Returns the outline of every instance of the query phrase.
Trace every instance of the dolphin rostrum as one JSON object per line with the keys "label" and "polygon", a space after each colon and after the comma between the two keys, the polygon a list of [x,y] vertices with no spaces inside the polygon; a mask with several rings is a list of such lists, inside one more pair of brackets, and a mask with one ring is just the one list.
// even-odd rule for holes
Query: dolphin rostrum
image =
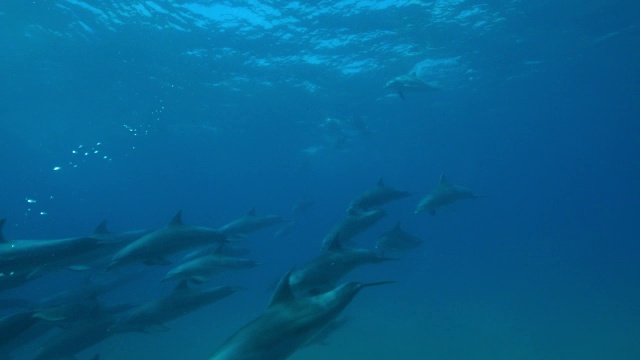
{"label": "dolphin rostrum", "polygon": [[287,273],[280,281],[265,312],[239,330],[224,342],[208,360],[282,360],[286,359],[299,349],[303,347],[341,314],[341,313],[361,290],[365,287],[387,284],[392,282],[382,282],[366,284],[355,282],[346,283],[327,293],[309,297],[295,297],[289,283],[291,273]]}
{"label": "dolphin rostrum", "polygon": [[219,231],[209,228],[182,224],[181,215],[181,210],[174,217],[169,224],[162,228],[145,235],[129,244],[120,250],[114,255],[108,268],[113,268],[120,265],[141,261],[148,265],[166,264],[171,263],[165,257],[172,254],[198,246],[208,245],[212,243],[224,243],[227,237]]}
{"label": "dolphin rostrum", "polygon": [[456,185],[447,180],[444,175],[441,175],[439,183],[430,193],[419,202],[415,211],[416,214],[424,212],[428,212],[432,215],[435,215],[437,210],[461,199],[474,199],[480,197],[467,188]]}
{"label": "dolphin rostrum", "polygon": [[411,195],[410,192],[398,190],[385,185],[382,178],[380,178],[377,183],[376,187],[366,192],[353,201],[347,211],[349,212],[355,210],[365,210],[384,205],[392,201],[404,198]]}

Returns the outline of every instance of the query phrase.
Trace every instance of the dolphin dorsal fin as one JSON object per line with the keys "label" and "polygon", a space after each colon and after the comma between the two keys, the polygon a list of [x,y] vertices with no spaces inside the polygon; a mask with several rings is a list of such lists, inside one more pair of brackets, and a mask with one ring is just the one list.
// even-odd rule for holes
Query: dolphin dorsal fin
{"label": "dolphin dorsal fin", "polygon": [[93,234],[96,235],[103,235],[110,234],[106,226],[107,221],[105,220],[104,220],[95,228]]}
{"label": "dolphin dorsal fin", "polygon": [[256,216],[256,211],[254,206],[253,208],[251,208],[247,214],[247,216]]}
{"label": "dolphin dorsal fin", "polygon": [[0,218],[0,243],[6,243],[7,241],[4,236],[3,232],[3,228],[5,224],[6,220],[7,219],[2,218],[1,220]]}
{"label": "dolphin dorsal fin", "polygon": [[295,298],[291,289],[290,282],[291,271],[289,271],[281,278],[267,307],[271,307],[278,304],[293,301]]}
{"label": "dolphin dorsal fin", "polygon": [[336,232],[334,236],[332,238],[327,248],[327,252],[335,252],[342,251],[343,249],[342,244],[340,240],[340,233]]}
{"label": "dolphin dorsal fin", "polygon": [[394,231],[402,231],[401,224],[400,226],[400,221],[398,220],[393,230]]}
{"label": "dolphin dorsal fin", "polygon": [[380,187],[384,187],[384,183],[382,175],[378,180],[377,182],[377,186]]}
{"label": "dolphin dorsal fin", "polygon": [[450,183],[443,173],[441,173],[440,177],[439,184],[444,185],[450,185]]}
{"label": "dolphin dorsal fin", "polygon": [[179,226],[183,225],[182,218],[181,220],[182,210],[181,210],[177,212],[172,219],[169,224],[169,226]]}

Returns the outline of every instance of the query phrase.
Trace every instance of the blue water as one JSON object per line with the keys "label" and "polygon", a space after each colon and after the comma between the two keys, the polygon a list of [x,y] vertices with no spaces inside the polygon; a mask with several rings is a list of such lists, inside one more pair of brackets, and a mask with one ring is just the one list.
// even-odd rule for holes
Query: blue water
{"label": "blue water", "polygon": [[[417,193],[384,207],[390,215],[357,239],[358,246],[373,247],[376,237],[401,220],[405,229],[426,241],[399,261],[361,268],[344,279],[364,281],[396,280],[396,285],[364,290],[345,311],[352,320],[328,339],[327,345],[301,349],[291,359],[575,359],[640,359],[640,252],[638,222],[640,203],[640,4],[631,0],[529,1],[322,1],[317,3],[274,1],[147,1],[77,0],[37,1],[5,0],[0,6],[0,216],[8,219],[3,234],[10,239],[56,238],[87,235],[105,218],[113,231],[161,227],[180,209],[186,223],[218,227],[256,208],[259,213],[292,217],[292,206],[303,199],[315,200],[315,206],[302,216],[290,239],[274,239],[272,228],[249,236],[246,242],[263,267],[218,277],[213,284],[243,286],[248,289],[169,324],[169,333],[118,335],[78,355],[81,360],[98,353],[105,359],[205,359],[233,332],[262,312],[271,296],[267,287],[287,270],[317,255],[324,235],[343,218],[350,201],[373,186],[381,175],[388,185]],[[412,213],[419,199],[436,185],[441,173],[485,197],[452,205],[433,216]],[[84,275],[62,271],[0,294],[0,298],[26,298],[34,302],[77,283]],[[158,282],[169,267],[144,268],[143,278],[103,300],[146,301],[166,293],[172,285]],[[387,80],[411,72],[438,89],[427,93],[405,93],[405,101],[383,87]],[[36,341],[15,357],[29,359],[40,344]]]}

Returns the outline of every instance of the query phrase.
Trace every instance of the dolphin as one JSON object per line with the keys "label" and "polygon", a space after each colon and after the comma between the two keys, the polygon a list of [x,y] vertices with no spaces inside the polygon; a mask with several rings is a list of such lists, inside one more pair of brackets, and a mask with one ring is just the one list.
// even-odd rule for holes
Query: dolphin
{"label": "dolphin", "polygon": [[322,244],[322,248],[325,249],[329,246],[338,233],[340,234],[340,239],[343,243],[347,243],[350,241],[357,235],[371,227],[381,219],[385,217],[387,214],[383,209],[376,209],[362,210],[352,209],[347,215],[345,219],[335,226],[323,240]]}
{"label": "dolphin", "polygon": [[351,322],[352,318],[348,317],[343,317],[335,320],[330,323],[305,344],[305,347],[309,346],[318,345],[327,345],[327,339],[333,334],[337,331],[344,327],[347,323]]}
{"label": "dolphin", "polygon": [[146,229],[121,232],[116,233],[109,231],[106,225],[107,224],[106,220],[100,223],[95,229],[91,237],[101,240],[108,243],[117,243],[121,244],[126,243],[130,243],[152,232],[152,230]]}
{"label": "dolphin", "polygon": [[437,210],[454,202],[463,199],[474,199],[480,197],[467,188],[456,185],[448,181],[443,174],[442,174],[438,185],[426,196],[419,202],[415,211],[416,214],[424,212],[428,212],[432,215],[435,215]]}
{"label": "dolphin", "polygon": [[163,281],[176,279],[181,280],[185,280],[189,279],[196,282],[200,283],[208,281],[211,276],[230,270],[248,269],[260,265],[256,261],[248,259],[226,256],[221,254],[221,250],[225,247],[221,247],[205,255],[191,259],[179,265],[168,272]]}
{"label": "dolphin", "polygon": [[286,359],[298,350],[303,347],[341,314],[358,293],[365,287],[387,284],[392,282],[382,282],[365,284],[358,282],[352,282],[346,283],[326,293],[309,297],[295,297],[289,283],[291,271],[282,277],[265,312],[239,330],[224,342],[208,360],[281,360]]}
{"label": "dolphin", "polygon": [[411,195],[410,192],[398,190],[391,187],[385,186],[382,178],[379,178],[376,187],[366,192],[353,201],[347,211],[350,212],[354,210],[364,210],[384,205],[392,201],[404,198]]}
{"label": "dolphin", "polygon": [[398,76],[387,82],[384,87],[386,89],[391,89],[396,91],[401,99],[403,100],[405,99],[404,94],[406,92],[428,92],[436,90],[436,88],[423,81],[417,77],[414,73]]}
{"label": "dolphin", "polygon": [[216,243],[220,244],[226,242],[226,236],[217,230],[209,228],[182,224],[181,215],[181,211],[179,211],[167,226],[143,236],[124,247],[115,254],[107,268],[111,269],[117,266],[141,261],[148,265],[169,264],[170,262],[164,257],[194,247]]}
{"label": "dolphin", "polygon": [[315,294],[327,291],[333,289],[341,278],[358,267],[368,264],[374,264],[396,259],[380,257],[376,252],[372,250],[352,248],[344,248],[340,239],[340,234],[336,234],[325,251],[323,253],[300,268],[292,271],[289,280],[291,289],[298,295]]}
{"label": "dolphin", "polygon": [[260,216],[256,214],[255,208],[252,208],[246,215],[223,226],[218,230],[222,233],[228,236],[241,236],[272,226],[285,222],[286,220],[279,216]]}
{"label": "dolphin", "polygon": [[4,276],[13,274],[28,273],[26,279],[34,278],[48,271],[56,270],[76,264],[80,257],[93,251],[100,248],[103,244],[100,240],[92,237],[80,237],[59,239],[43,240],[9,240],[4,237],[2,233],[2,229],[5,223],[5,219],[0,219],[0,273]]}
{"label": "dolphin", "polygon": [[116,332],[138,331],[143,332],[166,330],[165,323],[180,317],[205,306],[220,300],[236,292],[238,288],[227,286],[220,286],[202,290],[197,290],[189,287],[187,281],[183,279],[170,294],[165,297],[139,306],[133,309],[130,314],[113,326],[109,331]]}
{"label": "dolphin", "polygon": [[399,220],[393,229],[381,235],[376,242],[376,248],[382,256],[383,255],[391,251],[406,251],[420,246],[424,241],[418,237],[408,233],[402,229]]}
{"label": "dolphin", "polygon": [[0,319],[0,348],[2,348],[8,344],[17,337],[26,331],[41,320],[33,316],[35,311],[24,311],[22,312],[14,313],[6,316]]}
{"label": "dolphin", "polygon": [[115,322],[115,317],[111,315],[105,315],[83,320],[74,324],[70,327],[48,339],[38,350],[33,360],[73,359],[75,354],[79,353],[105,340],[116,333],[109,331]]}

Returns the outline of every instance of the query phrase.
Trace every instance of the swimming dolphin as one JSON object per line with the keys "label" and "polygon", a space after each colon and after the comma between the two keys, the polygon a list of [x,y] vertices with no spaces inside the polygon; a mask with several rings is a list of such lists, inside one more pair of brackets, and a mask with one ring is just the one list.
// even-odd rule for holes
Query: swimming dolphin
{"label": "swimming dolphin", "polygon": [[181,280],[191,280],[200,283],[208,281],[210,277],[226,271],[252,268],[259,265],[256,261],[248,259],[226,256],[220,253],[224,246],[209,252],[208,254],[194,258],[179,265],[168,272],[163,281],[176,279]]}
{"label": "swimming dolphin", "polygon": [[291,273],[287,273],[280,281],[265,312],[257,318],[250,322],[234,334],[221,345],[208,360],[281,360],[286,359],[299,349],[303,347],[330,323],[335,320],[361,290],[366,287],[387,284],[392,282],[382,282],[366,284],[355,282],[346,283],[326,293],[310,297],[295,297],[289,283]]}
{"label": "swimming dolphin", "polygon": [[40,319],[33,317],[34,311],[22,311],[24,312],[15,313],[8,315],[0,319],[0,349],[1,349],[17,337],[37,323]]}
{"label": "swimming dolphin", "polygon": [[416,214],[424,212],[428,212],[432,215],[435,215],[437,210],[454,202],[463,199],[474,199],[480,197],[468,189],[454,184],[447,180],[444,175],[441,175],[439,183],[430,193],[419,202],[415,211]]}
{"label": "swimming dolphin", "polygon": [[343,317],[335,320],[330,323],[305,344],[305,347],[309,346],[318,345],[328,345],[327,339],[334,333],[342,328],[353,319],[349,317]]}
{"label": "swimming dolphin", "polygon": [[238,288],[226,286],[220,286],[202,290],[190,288],[187,281],[183,279],[170,294],[165,297],[139,306],[133,309],[130,314],[113,326],[110,331],[117,332],[134,331],[147,332],[167,329],[164,324],[198,309],[222,299],[236,292]]}
{"label": "swimming dolphin", "polygon": [[344,248],[340,240],[340,234],[336,234],[327,248],[323,253],[300,268],[292,271],[289,280],[291,289],[296,295],[316,294],[328,291],[334,288],[338,280],[358,267],[368,264],[375,264],[395,259],[380,257],[376,252],[372,250],[352,248]]}
{"label": "swimming dolphin", "polygon": [[189,249],[193,247],[207,245],[214,243],[224,243],[226,240],[226,236],[217,230],[209,228],[182,224],[181,215],[181,211],[179,211],[167,226],[143,236],[129,244],[117,252],[113,257],[111,262],[107,268],[110,269],[124,264],[137,262],[141,261],[148,265],[169,264],[170,262],[165,257],[172,254]]}
{"label": "swimming dolphin", "polygon": [[415,74],[411,73],[412,74],[402,75],[394,78],[386,83],[384,87],[386,89],[391,89],[397,91],[399,97],[403,100],[405,99],[404,94],[406,92],[429,92],[437,89],[432,86],[418,78]]}
{"label": "swimming dolphin", "polygon": [[366,192],[353,201],[347,211],[349,212],[355,210],[364,210],[384,205],[392,201],[404,198],[412,194],[410,192],[398,190],[385,185],[382,178],[380,178],[377,183],[376,187]]}
{"label": "swimming dolphin", "polygon": [[285,219],[279,216],[261,216],[257,215],[255,210],[253,207],[245,216],[231,222],[219,228],[220,232],[228,236],[239,236],[248,234],[262,229],[268,227],[282,223],[286,221]]}
{"label": "swimming dolphin", "polygon": [[153,230],[146,229],[140,230],[135,230],[115,233],[108,230],[106,221],[102,221],[95,229],[91,237],[110,243],[115,243],[124,244],[132,242],[152,232]]}
{"label": "swimming dolphin", "polygon": [[423,240],[416,236],[411,235],[402,229],[399,220],[393,229],[381,235],[376,242],[376,248],[382,256],[383,255],[389,252],[406,251],[420,246],[423,242]]}
{"label": "swimming dolphin", "polygon": [[74,355],[103,341],[116,333],[109,330],[115,322],[115,317],[111,315],[107,316],[106,315],[80,321],[74,324],[70,327],[48,339],[38,350],[33,360],[74,359]]}
{"label": "swimming dolphin", "polygon": [[77,264],[81,256],[90,253],[103,245],[101,240],[91,237],[81,237],[46,240],[9,240],[4,237],[2,233],[2,229],[5,223],[5,219],[0,219],[0,274],[7,275],[5,274],[28,273],[25,279],[34,278],[48,272]]}
{"label": "swimming dolphin", "polygon": [[372,209],[366,210],[352,209],[347,215],[345,219],[335,226],[323,240],[322,245],[322,249],[326,249],[331,243],[338,233],[340,234],[340,240],[344,243],[348,243],[357,235],[375,225],[380,219],[384,218],[387,214],[383,209]]}

